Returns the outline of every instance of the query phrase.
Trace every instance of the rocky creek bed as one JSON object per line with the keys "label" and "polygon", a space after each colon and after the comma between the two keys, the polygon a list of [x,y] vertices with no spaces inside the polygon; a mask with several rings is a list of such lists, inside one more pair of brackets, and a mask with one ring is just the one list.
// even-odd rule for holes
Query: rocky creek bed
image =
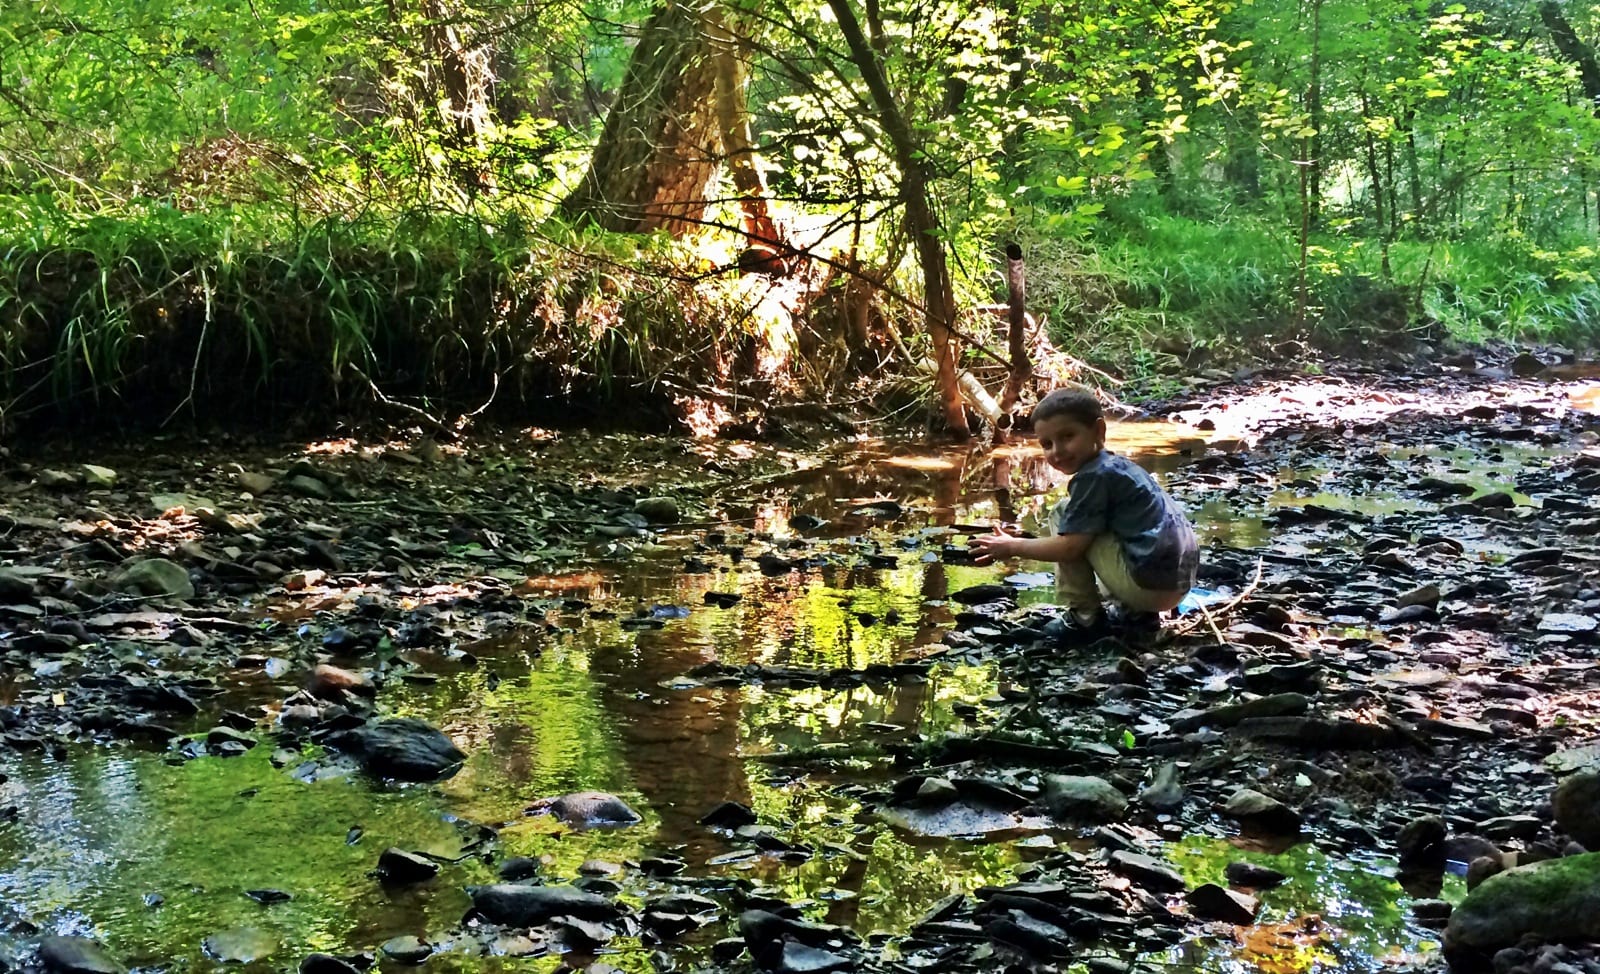
{"label": "rocky creek bed", "polygon": [[964,554],[969,527],[1002,518],[1034,526],[1056,483],[1025,448],[956,454],[857,440],[820,453],[762,445],[528,432],[462,443],[340,441],[289,447],[224,442],[52,447],[6,459],[0,540],[0,962],[49,971],[293,969],[319,974],[390,968],[769,971],[1083,969],[1438,970],[1599,972],[1600,848],[1600,519],[1597,384],[1522,379],[1456,362],[1397,375],[1352,368],[1331,376],[1214,376],[1159,411],[1172,425],[1122,424],[1112,445],[1143,456],[1194,514],[1206,541],[1201,581],[1219,600],[1147,637],[1062,648],[1041,638],[1049,581],[1032,564],[979,569]]}

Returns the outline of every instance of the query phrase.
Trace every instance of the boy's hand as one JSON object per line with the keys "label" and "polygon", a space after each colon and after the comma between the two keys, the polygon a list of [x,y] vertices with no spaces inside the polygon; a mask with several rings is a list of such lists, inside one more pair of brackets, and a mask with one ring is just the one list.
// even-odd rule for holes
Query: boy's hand
{"label": "boy's hand", "polygon": [[1019,539],[1006,534],[1003,527],[996,527],[991,534],[974,537],[969,540],[969,548],[974,550],[976,564],[985,565],[998,558],[1012,557],[1015,552],[1015,544]]}

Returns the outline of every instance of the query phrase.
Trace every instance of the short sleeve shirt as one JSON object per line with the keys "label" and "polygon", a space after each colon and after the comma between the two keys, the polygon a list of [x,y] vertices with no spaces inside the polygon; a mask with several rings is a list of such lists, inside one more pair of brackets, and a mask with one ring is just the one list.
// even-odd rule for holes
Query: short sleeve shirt
{"label": "short sleeve shirt", "polygon": [[1182,509],[1143,468],[1124,457],[1103,450],[1074,473],[1068,485],[1069,494],[1054,507],[1051,518],[1056,534],[1114,535],[1127,560],[1131,577],[1143,588],[1153,591],[1187,590],[1194,585],[1198,564],[1198,542]]}

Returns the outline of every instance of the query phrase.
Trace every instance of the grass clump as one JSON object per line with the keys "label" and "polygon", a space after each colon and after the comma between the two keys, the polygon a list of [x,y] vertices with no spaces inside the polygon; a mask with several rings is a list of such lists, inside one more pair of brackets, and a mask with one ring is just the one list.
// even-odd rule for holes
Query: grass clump
{"label": "grass clump", "polygon": [[470,216],[421,212],[297,223],[265,211],[229,207],[194,214],[154,205],[86,218],[38,203],[13,208],[0,230],[0,420],[13,424],[38,416],[79,422],[109,415],[143,425],[187,412],[215,417],[356,408],[373,400],[441,414],[493,404],[503,409],[547,408],[552,401],[600,412],[622,401],[647,402],[669,416],[671,397],[661,390],[663,377],[678,374],[686,385],[720,382],[732,367],[725,350],[749,341],[729,288],[694,284],[695,257],[670,245],[544,226],[537,236],[514,222],[498,226]]}

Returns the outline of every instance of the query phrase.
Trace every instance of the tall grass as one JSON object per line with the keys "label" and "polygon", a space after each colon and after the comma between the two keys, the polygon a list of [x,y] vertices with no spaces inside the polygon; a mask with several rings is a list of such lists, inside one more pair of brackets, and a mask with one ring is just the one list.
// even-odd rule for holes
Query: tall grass
{"label": "tall grass", "polygon": [[495,394],[506,404],[640,395],[665,373],[679,372],[688,386],[727,366],[722,348],[745,337],[729,296],[713,286],[689,285],[692,255],[661,245],[547,228],[540,236],[454,214],[417,213],[297,223],[269,210],[220,209],[194,214],[156,206],[84,217],[34,201],[19,201],[0,216],[0,420],[16,421],[41,412],[68,418],[102,412],[114,400],[136,404],[160,419],[179,411],[259,411],[260,405],[291,410],[359,399],[401,397],[423,406],[478,404]]}
{"label": "tall grass", "polygon": [[1418,341],[1480,342],[1491,338],[1528,342],[1559,342],[1584,349],[1600,345],[1600,256],[1592,246],[1543,251],[1513,237],[1460,241],[1398,241],[1390,247],[1390,274],[1385,278],[1378,244],[1321,233],[1311,238],[1306,271],[1307,302],[1303,320],[1296,314],[1300,271],[1297,232],[1242,213],[1216,223],[1146,209],[1115,212],[1086,241],[1028,241],[1030,299],[1048,314],[1059,345],[1098,366],[1138,378],[1202,365],[1250,362],[1285,347],[1345,352],[1409,346]]}

